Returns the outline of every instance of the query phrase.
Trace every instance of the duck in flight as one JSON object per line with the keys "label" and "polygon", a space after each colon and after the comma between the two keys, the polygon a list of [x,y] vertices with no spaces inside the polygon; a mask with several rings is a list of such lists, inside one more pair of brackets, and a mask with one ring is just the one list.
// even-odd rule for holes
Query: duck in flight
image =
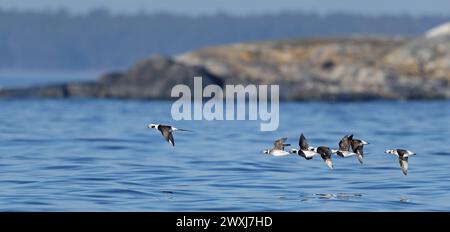
{"label": "duck in flight", "polygon": [[290,153],[297,154],[303,157],[308,160],[313,158],[316,155],[320,155],[321,157],[329,168],[333,169],[333,163],[332,165],[331,155],[333,152],[330,148],[323,146],[317,147],[313,147],[309,146],[309,144],[306,138],[302,133],[300,136],[299,142],[300,150],[295,149],[291,149]]}
{"label": "duck in flight", "polygon": [[290,144],[285,144],[287,138],[280,138],[274,142],[274,146],[272,149],[264,150],[263,153],[266,154],[274,156],[285,156],[291,154],[283,149],[287,146],[290,146]]}
{"label": "duck in flight", "polygon": [[173,132],[178,131],[189,131],[191,130],[180,129],[169,125],[155,124],[150,124],[149,123],[148,128],[151,128],[159,130],[164,138],[173,146],[175,146],[175,144],[173,136]]}
{"label": "duck in flight", "polygon": [[299,142],[299,149],[291,149],[290,152],[292,154],[297,154],[308,160],[312,159],[315,155],[319,155],[320,154],[314,151],[315,147],[310,147],[308,142],[306,138],[303,133],[300,135]]}
{"label": "duck in flight", "polygon": [[394,155],[398,156],[400,166],[402,171],[404,175],[407,175],[408,167],[408,157],[415,155],[417,154],[413,152],[408,150],[402,149],[392,149],[390,150],[386,150],[385,153]]}
{"label": "duck in flight", "polygon": [[338,145],[339,145],[339,147],[337,151],[336,150],[332,150],[332,152],[337,154],[339,156],[345,158],[357,155],[356,153],[349,151],[350,147],[350,143],[349,136],[347,135],[345,135],[340,141]]}
{"label": "duck in flight", "polygon": [[364,145],[370,144],[369,143],[363,140],[357,139],[353,139],[353,134],[347,137],[349,141],[353,152],[356,153],[356,157],[357,157],[359,162],[362,164],[363,164],[363,158],[364,154],[363,151]]}
{"label": "duck in flight", "polygon": [[332,169],[334,168],[331,158],[331,156],[333,152],[329,147],[321,146],[318,147],[311,150],[319,154],[324,161],[327,166]]}

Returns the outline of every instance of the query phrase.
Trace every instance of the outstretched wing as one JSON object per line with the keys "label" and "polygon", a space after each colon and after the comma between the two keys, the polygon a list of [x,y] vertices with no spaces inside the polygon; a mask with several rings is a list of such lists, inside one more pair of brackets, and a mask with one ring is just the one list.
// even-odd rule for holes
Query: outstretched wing
{"label": "outstretched wing", "polygon": [[301,150],[308,150],[309,146],[308,142],[306,138],[303,134],[303,132],[300,136],[299,141],[299,145]]}
{"label": "outstretched wing", "polygon": [[349,143],[348,137],[347,135],[345,136],[340,140],[339,145],[339,150],[342,151],[349,151],[350,146]]}
{"label": "outstretched wing", "polygon": [[357,158],[361,165],[362,163],[363,165],[363,156],[364,158],[363,147],[361,146],[357,148],[356,153]]}
{"label": "outstretched wing", "polygon": [[325,164],[331,169],[335,168],[334,167],[333,163],[332,162],[331,158],[326,158],[328,159],[324,159]]}
{"label": "outstretched wing", "polygon": [[361,140],[356,139],[352,139],[351,141],[350,139],[350,144],[353,152],[357,153],[357,150],[361,149],[362,150],[364,145],[363,144]]}
{"label": "outstretched wing", "polygon": [[397,155],[398,153],[399,157],[404,157],[409,155],[407,154],[409,154],[407,150],[403,149],[396,149],[397,151]]}
{"label": "outstretched wing", "polygon": [[400,157],[399,155],[399,163],[401,168],[404,175],[407,175],[408,165],[408,157]]}
{"label": "outstretched wing", "polygon": [[325,163],[329,168],[333,169],[333,164],[331,158],[331,153],[332,153],[330,148],[321,146],[317,148],[317,153],[319,153],[322,159],[323,159]]}
{"label": "outstretched wing", "polygon": [[317,153],[321,154],[322,155],[331,155],[331,149],[327,147],[325,147],[321,146],[317,148]]}
{"label": "outstretched wing", "polygon": [[331,156],[331,149],[327,147],[321,147],[323,146],[317,148],[317,154],[318,152],[325,161],[325,158],[330,158]]}
{"label": "outstretched wing", "polygon": [[284,150],[285,145],[286,146],[290,146],[290,144],[285,144],[284,142],[288,139],[286,138],[282,138],[280,139],[279,139],[274,142],[274,146],[275,148],[280,150]]}
{"label": "outstretched wing", "polygon": [[158,128],[161,132],[163,136],[166,140],[167,141],[173,146],[175,146],[175,144],[173,136],[171,131],[171,127],[169,126],[164,126],[160,125]]}

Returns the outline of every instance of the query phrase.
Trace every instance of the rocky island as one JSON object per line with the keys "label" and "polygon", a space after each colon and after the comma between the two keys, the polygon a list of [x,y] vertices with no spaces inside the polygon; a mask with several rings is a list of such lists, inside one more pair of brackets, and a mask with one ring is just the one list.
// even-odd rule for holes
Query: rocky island
{"label": "rocky island", "polygon": [[369,37],[304,39],[280,41],[273,41],[237,44],[205,48],[172,57],[154,56],[139,62],[128,70],[121,72],[107,73],[94,82],[84,82],[16,89],[8,89],[0,90],[0,97],[86,97],[148,99],[170,99],[171,88],[177,84],[193,85],[193,76],[203,76],[203,85],[214,84],[222,86],[228,84],[275,84],[280,85],[280,100],[326,100],[335,101],[389,99],[450,99],[450,34],[442,33],[436,35],[417,38],[387,38]]}

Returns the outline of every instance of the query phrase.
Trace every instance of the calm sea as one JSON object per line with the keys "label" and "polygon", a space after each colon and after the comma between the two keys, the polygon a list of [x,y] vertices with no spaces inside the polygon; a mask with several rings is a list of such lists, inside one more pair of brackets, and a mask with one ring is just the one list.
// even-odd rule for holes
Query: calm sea
{"label": "calm sea", "polygon": [[[263,211],[450,211],[450,101],[381,101],[352,103],[288,102],[280,104],[280,128],[273,132],[259,132],[260,121],[172,121],[170,111],[171,101],[104,100],[88,99],[41,99],[13,100],[0,100],[0,207],[0,211]],[[262,155],[261,150],[272,147],[274,139],[285,136],[295,148],[301,132],[305,133],[311,144],[336,147],[340,137],[350,133],[371,143],[365,147],[365,163],[361,166],[355,157],[347,158],[333,157],[335,169],[331,171],[318,156],[310,161],[297,156],[273,157]],[[167,123],[194,131],[174,134],[176,147],[170,146],[157,131],[144,128],[150,122]],[[396,158],[382,152],[391,148],[405,148],[416,152],[417,156],[410,158],[408,176],[403,176]]]}

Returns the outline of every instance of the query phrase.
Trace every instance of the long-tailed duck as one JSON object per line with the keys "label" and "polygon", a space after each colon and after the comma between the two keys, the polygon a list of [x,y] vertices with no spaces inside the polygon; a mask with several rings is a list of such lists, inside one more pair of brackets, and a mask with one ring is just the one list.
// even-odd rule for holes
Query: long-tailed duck
{"label": "long-tailed duck", "polygon": [[334,168],[331,158],[332,151],[329,147],[321,146],[320,147],[314,148],[312,151],[319,153],[321,157],[324,161],[327,166],[332,169]]}
{"label": "long-tailed duck", "polygon": [[268,150],[264,150],[263,153],[266,154],[274,156],[285,156],[291,154],[288,152],[283,150],[285,146],[290,146],[290,144],[285,144],[287,138],[280,138],[274,142],[274,146],[273,148]]}
{"label": "long-tailed duck", "polygon": [[351,146],[353,152],[356,153],[358,160],[362,165],[363,163],[363,155],[364,157],[363,149],[364,145],[370,144],[369,143],[363,140],[355,139],[353,139],[353,134],[347,137],[350,142]]}
{"label": "long-tailed duck", "polygon": [[316,149],[314,147],[310,147],[306,138],[303,133],[300,135],[299,142],[299,149],[291,149],[290,152],[292,154],[298,154],[298,155],[303,157],[308,160],[313,158],[315,155],[319,155],[320,154],[312,150]]}
{"label": "long-tailed duck", "polygon": [[392,154],[398,156],[400,166],[402,171],[404,175],[407,175],[408,165],[408,157],[415,155],[417,154],[413,152],[408,150],[402,149],[393,149],[391,150],[386,150],[385,153],[390,154]]}
{"label": "long-tailed duck", "polygon": [[155,124],[150,124],[149,123],[148,128],[153,128],[159,130],[165,139],[173,146],[175,146],[174,138],[172,133],[176,131],[189,131],[191,130],[180,129],[169,125]]}
{"label": "long-tailed duck", "polygon": [[332,150],[332,153],[336,153],[339,156],[345,158],[349,157],[354,156],[357,154],[349,151],[350,147],[350,143],[349,136],[347,135],[345,135],[340,141],[338,145],[340,145],[339,146],[338,150]]}

